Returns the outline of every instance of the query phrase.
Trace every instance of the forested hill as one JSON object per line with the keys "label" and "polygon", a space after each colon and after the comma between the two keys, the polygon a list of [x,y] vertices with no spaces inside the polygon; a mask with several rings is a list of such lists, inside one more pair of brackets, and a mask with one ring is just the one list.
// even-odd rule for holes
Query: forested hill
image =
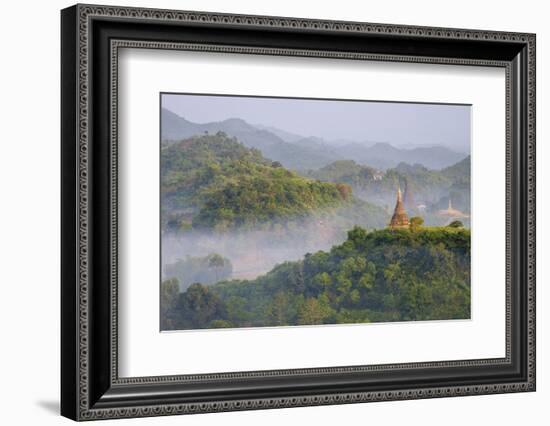
{"label": "forested hill", "polygon": [[[338,160],[318,170],[308,171],[307,176],[327,182],[341,182],[351,186],[355,195],[364,199],[382,206],[386,205],[392,208],[395,201],[395,192],[398,185],[403,190],[407,189],[413,202],[417,204],[426,204],[437,210],[447,206],[450,195],[454,206],[466,212],[470,211],[469,191],[470,173],[470,156],[443,170],[431,170],[419,164],[412,165],[405,163],[400,163],[394,168],[383,171],[367,166],[361,165],[352,160]],[[412,206],[406,206],[412,211]]]}
{"label": "forested hill", "polygon": [[450,179],[457,181],[463,181],[467,180],[469,183],[471,171],[471,157],[469,156],[461,161],[453,165],[441,170],[442,174]]}
{"label": "forested hill", "polygon": [[273,326],[425,320],[464,319],[470,318],[470,231],[462,228],[444,227],[430,227],[413,230],[381,230],[368,232],[362,228],[356,227],[349,232],[346,241],[327,252],[322,251],[306,255],[301,261],[281,263],[268,273],[253,280],[237,280],[222,282],[212,286],[195,283],[183,293],[178,293],[176,280],[165,280],[162,290],[165,318],[162,329]]}
{"label": "forested hill", "polygon": [[164,229],[180,230],[188,228],[216,230],[220,231],[234,228],[251,229],[303,218],[315,212],[352,204],[361,209],[373,214],[378,224],[384,226],[385,214],[381,209],[353,199],[350,186],[342,183],[327,183],[304,177],[282,167],[280,163],[265,159],[258,150],[248,148],[223,132],[187,138],[175,143],[163,145],[161,151],[161,173],[162,221]]}

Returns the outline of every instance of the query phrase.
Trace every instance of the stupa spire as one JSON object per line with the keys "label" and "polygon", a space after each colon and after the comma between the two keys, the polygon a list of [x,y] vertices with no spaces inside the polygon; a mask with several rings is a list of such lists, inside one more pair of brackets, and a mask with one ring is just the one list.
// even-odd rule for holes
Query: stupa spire
{"label": "stupa spire", "polygon": [[409,220],[403,205],[402,193],[400,187],[398,187],[397,194],[397,199],[396,204],[392,218],[389,226],[393,229],[400,228],[408,228],[409,224]]}

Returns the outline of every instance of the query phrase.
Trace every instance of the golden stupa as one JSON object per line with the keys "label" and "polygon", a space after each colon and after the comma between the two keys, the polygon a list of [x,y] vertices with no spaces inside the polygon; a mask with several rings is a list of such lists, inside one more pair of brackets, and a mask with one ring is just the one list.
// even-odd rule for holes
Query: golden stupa
{"label": "golden stupa", "polygon": [[397,196],[397,200],[393,215],[390,222],[389,227],[392,229],[409,228],[409,219],[406,212],[404,208],[401,191],[398,187]]}

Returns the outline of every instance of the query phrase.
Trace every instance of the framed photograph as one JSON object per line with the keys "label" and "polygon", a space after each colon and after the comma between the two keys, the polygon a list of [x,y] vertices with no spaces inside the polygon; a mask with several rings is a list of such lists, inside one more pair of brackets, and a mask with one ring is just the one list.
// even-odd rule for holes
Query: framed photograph
{"label": "framed photograph", "polygon": [[514,392],[535,391],[535,34],[84,5],[77,5],[61,11],[62,85],[62,369],[61,412],[74,421]]}

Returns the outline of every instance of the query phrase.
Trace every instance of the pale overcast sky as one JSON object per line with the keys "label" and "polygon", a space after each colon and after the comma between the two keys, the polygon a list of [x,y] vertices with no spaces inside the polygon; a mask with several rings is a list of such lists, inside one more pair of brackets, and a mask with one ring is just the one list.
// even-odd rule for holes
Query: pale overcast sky
{"label": "pale overcast sky", "polygon": [[362,101],[318,100],[277,98],[168,94],[162,94],[162,106],[190,121],[198,123],[220,121],[230,118],[240,118],[251,124],[261,124],[305,136],[315,136],[328,140],[346,139],[361,142],[387,142],[399,147],[431,145],[441,145],[460,152],[470,153],[471,123],[471,105],[426,104]]}

